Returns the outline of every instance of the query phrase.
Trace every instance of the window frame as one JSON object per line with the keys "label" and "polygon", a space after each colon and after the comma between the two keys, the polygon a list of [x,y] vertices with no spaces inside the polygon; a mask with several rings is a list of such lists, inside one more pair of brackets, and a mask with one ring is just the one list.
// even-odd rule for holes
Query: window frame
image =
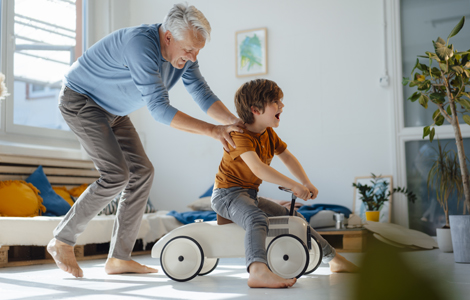
{"label": "window frame", "polygon": [[[390,22],[389,36],[391,36],[390,41],[392,55],[391,60],[392,71],[394,75],[391,86],[392,90],[393,108],[392,112],[394,143],[395,161],[393,161],[395,177],[397,178],[396,182],[397,186],[407,186],[406,154],[405,147],[407,142],[412,141],[422,141],[423,127],[405,127],[404,98],[402,80],[403,75],[402,60],[402,46],[400,10],[400,1],[396,1],[384,0],[387,18]],[[408,202],[404,196],[397,193],[394,197],[394,205],[393,209],[394,217],[394,223],[401,225],[408,228],[409,226]],[[456,139],[451,124],[439,126],[436,130],[439,134],[440,139]],[[462,138],[470,138],[470,126],[461,126]]]}
{"label": "window frame", "polygon": [[[28,143],[52,145],[56,147],[61,147],[79,149],[80,147],[75,135],[70,131],[14,124],[14,79],[14,60],[13,58],[15,49],[14,36],[14,0],[0,0],[0,11],[1,31],[0,29],[1,40],[0,45],[1,61],[5,62],[0,67],[6,78],[6,85],[8,90],[11,95],[4,101],[0,105],[0,139],[8,142],[13,141],[23,141],[27,139]],[[88,25],[83,23],[88,22],[87,13],[87,0],[81,0],[82,17],[81,28],[76,30],[81,30],[84,34],[81,35],[82,54],[86,49],[86,38],[88,34],[84,30],[88,29]]]}

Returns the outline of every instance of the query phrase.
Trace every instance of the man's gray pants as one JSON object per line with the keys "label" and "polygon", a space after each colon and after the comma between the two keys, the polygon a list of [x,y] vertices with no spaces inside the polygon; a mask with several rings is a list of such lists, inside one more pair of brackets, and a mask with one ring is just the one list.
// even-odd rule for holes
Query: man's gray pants
{"label": "man's gray pants", "polygon": [[[267,236],[269,221],[268,217],[289,215],[289,211],[287,208],[267,199],[257,197],[257,191],[252,189],[246,189],[238,187],[215,189],[212,194],[211,203],[212,208],[221,216],[232,221],[238,225],[245,229],[245,255],[247,270],[253,262],[261,262],[267,264],[267,258],[265,241]],[[310,230],[312,235],[319,243],[322,248],[323,254],[322,263],[328,263],[335,257],[336,253],[335,249],[319,234],[311,227]],[[304,219],[302,215],[295,211],[295,215]]]}
{"label": "man's gray pants", "polygon": [[60,241],[73,246],[79,236],[85,229],[89,221],[94,217],[113,199],[123,190],[118,207],[110,243],[109,257],[125,260],[129,260],[132,252],[139,229],[154,176],[154,169],[145,152],[139,137],[133,125],[128,116],[118,116],[110,113],[103,109],[87,96],[76,92],[67,87],[63,87],[59,97],[59,108],[66,122],[94,163],[100,173],[100,178],[89,186],[78,199],[54,231],[54,237]]}

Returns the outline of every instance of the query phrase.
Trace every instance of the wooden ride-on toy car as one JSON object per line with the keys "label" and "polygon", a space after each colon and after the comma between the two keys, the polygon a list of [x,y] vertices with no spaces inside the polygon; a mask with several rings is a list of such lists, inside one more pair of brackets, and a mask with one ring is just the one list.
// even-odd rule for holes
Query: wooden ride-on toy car
{"label": "wooden ride-on toy car", "polygon": [[[161,265],[164,272],[168,277],[176,281],[188,281],[199,275],[207,275],[215,269],[220,258],[244,257],[245,252],[244,245],[245,230],[234,223],[218,225],[216,221],[202,222],[197,222],[174,229],[163,237],[153,246],[151,253],[152,258],[160,258]],[[289,216],[283,216],[269,217],[269,228],[266,240],[268,266],[272,272],[284,278],[298,278],[303,275],[311,273],[320,265],[322,257],[322,249],[316,240],[311,236],[309,224],[303,219],[293,215],[296,197],[292,192],[292,202]],[[280,187],[280,189],[290,192],[292,191]]]}

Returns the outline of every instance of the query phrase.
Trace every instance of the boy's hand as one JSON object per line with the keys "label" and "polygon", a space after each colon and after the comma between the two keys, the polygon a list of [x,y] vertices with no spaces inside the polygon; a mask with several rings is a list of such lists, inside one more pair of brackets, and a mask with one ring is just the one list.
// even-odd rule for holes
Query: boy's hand
{"label": "boy's hand", "polygon": [[316,198],[318,194],[318,190],[314,185],[309,182],[310,183],[305,184],[305,187],[309,189],[312,195],[309,199],[314,199]]}
{"label": "boy's hand", "polygon": [[310,190],[306,187],[300,184],[298,184],[292,188],[292,191],[295,196],[305,201],[311,198]]}

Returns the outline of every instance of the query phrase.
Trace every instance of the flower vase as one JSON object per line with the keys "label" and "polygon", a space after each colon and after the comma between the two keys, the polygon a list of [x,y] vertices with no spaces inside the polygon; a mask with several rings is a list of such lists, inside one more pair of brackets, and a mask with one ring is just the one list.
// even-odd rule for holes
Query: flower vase
{"label": "flower vase", "polygon": [[443,252],[453,252],[453,248],[450,228],[436,228],[436,236],[439,249]]}
{"label": "flower vase", "polygon": [[369,221],[379,222],[380,215],[380,211],[366,211],[365,213],[366,217],[366,220]]}

